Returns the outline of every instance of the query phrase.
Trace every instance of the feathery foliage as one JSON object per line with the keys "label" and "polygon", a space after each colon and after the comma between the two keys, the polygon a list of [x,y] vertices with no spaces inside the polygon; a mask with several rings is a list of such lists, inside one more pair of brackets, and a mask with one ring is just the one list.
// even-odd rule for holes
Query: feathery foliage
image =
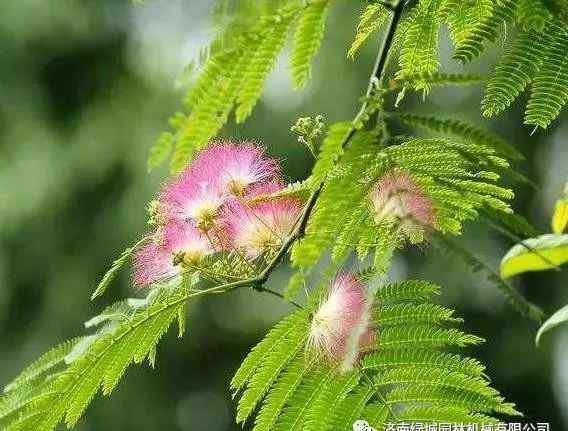
{"label": "feathery foliage", "polygon": [[[431,301],[440,288],[426,281],[412,280],[382,285],[376,290],[371,318],[378,337],[350,372],[314,356],[305,346],[313,316],[336,270],[353,253],[368,269],[364,275],[371,284],[386,273],[395,250],[433,233],[472,267],[486,270],[518,311],[538,321],[542,313],[472,253],[447,236],[460,234],[465,222],[482,218],[517,236],[534,228],[510,209],[513,192],[499,184],[501,175],[515,175],[507,161],[523,157],[500,137],[463,121],[388,110],[390,92],[399,90],[398,103],[408,88],[427,92],[435,86],[476,84],[483,79],[479,75],[439,73],[438,42],[441,25],[448,25],[455,48],[453,58],[465,63],[477,57],[510,26],[516,26],[515,37],[488,80],[481,109],[488,117],[506,110],[526,88],[531,87],[524,123],[546,129],[568,101],[568,29],[565,16],[550,9],[548,1],[508,0],[422,0],[418,2],[369,3],[361,15],[348,56],[352,58],[362,45],[388,18],[389,24],[361,110],[353,120],[331,124],[320,148],[311,141],[309,147],[316,160],[310,177],[270,195],[255,196],[249,203],[299,195],[308,203],[279,249],[250,261],[239,253],[230,252],[186,268],[179,278],[155,283],[146,298],[117,302],[84,324],[92,333],[60,345],[42,356],[5,388],[5,396],[0,399],[0,426],[6,430],[52,431],[61,423],[73,428],[97,393],[111,394],[131,363],[155,363],[158,342],[177,319],[180,338],[185,328],[186,304],[192,297],[247,286],[267,292],[262,285],[288,252],[295,270],[282,297],[291,301],[315,273],[316,264],[329,253],[332,261],[303,306],[277,324],[245,359],[231,382],[231,390],[239,396],[236,419],[239,423],[252,422],[254,431],[321,431],[350,429],[354,421],[362,418],[378,430],[389,422],[419,422],[498,423],[493,414],[519,414],[488,382],[480,362],[447,351],[478,344],[483,340],[455,327],[462,321],[450,310]],[[325,35],[326,19],[334,0],[244,1],[236,5],[236,14],[187,70],[200,69],[200,74],[185,96],[184,109],[169,120],[173,130],[162,134],[151,151],[147,166],[156,167],[171,154],[171,170],[180,171],[198,150],[204,148],[233,116],[238,124],[248,119],[261,97],[263,86],[288,40],[292,39],[290,71],[295,88],[304,88],[311,74],[311,64]],[[392,180],[394,173],[403,173],[403,193],[414,192],[414,198],[433,214],[431,223],[412,219],[414,214],[401,214],[405,202],[389,202],[395,221],[381,219],[370,196],[380,182]],[[102,295],[141,243],[124,251],[100,282],[92,298]],[[391,136],[391,120],[428,132],[428,136]],[[399,69],[392,80],[385,79],[387,60],[393,60],[394,47],[399,47]],[[317,127],[306,133],[314,142],[323,129],[321,116]],[[400,227],[409,222],[423,225],[409,233]],[[227,14],[226,3],[216,13]]]}
{"label": "feathery foliage", "polygon": [[482,102],[483,113],[489,117],[499,113],[508,107],[524,90],[528,85],[532,84],[531,93],[526,112],[525,123],[539,127],[546,128],[559,113],[568,100],[568,90],[566,86],[567,69],[566,52],[568,42],[568,30],[565,25],[560,25],[550,19],[542,30],[531,29],[521,32],[512,43],[499,63],[488,81],[485,96]]}
{"label": "feathery foliage", "polygon": [[550,47],[547,57],[532,83],[531,95],[527,104],[525,119],[526,124],[538,127],[545,128],[558,116],[562,108],[568,101],[568,27],[564,26],[563,30],[558,29]]}
{"label": "feathery foliage", "polygon": [[228,26],[228,30],[220,34],[206,53],[199,77],[184,99],[187,112],[179,112],[169,121],[175,132],[162,134],[150,154],[148,167],[152,168],[162,163],[173,148],[171,170],[177,172],[190,160],[194,152],[204,147],[221,129],[234,110],[236,122],[243,122],[250,116],[261,95],[263,86],[290,34],[294,32],[291,60],[291,72],[295,86],[299,88],[305,85],[310,75],[310,63],[317,52],[324,35],[325,22],[332,0],[316,0],[305,2],[296,0],[288,2],[263,2],[258,7],[243,1],[248,14],[247,19],[241,19],[238,25]]}
{"label": "feathery foliage", "polygon": [[144,243],[148,239],[144,238],[131,247],[130,247],[123,251],[119,257],[112,263],[111,267],[105,274],[99,283],[97,287],[91,296],[92,300],[104,294],[104,293],[117,276],[119,272],[129,261],[132,255],[138,247]]}
{"label": "feathery foliage", "polygon": [[348,57],[353,58],[361,47],[374,32],[378,31],[388,16],[388,10],[381,4],[377,2],[367,5],[361,14],[357,27],[355,38],[348,52]]}
{"label": "feathery foliage", "polygon": [[[262,402],[253,430],[257,431],[284,430],[296,430],[319,431],[349,429],[356,420],[363,419],[377,429],[383,429],[386,423],[404,420],[422,422],[435,416],[442,422],[497,423],[490,415],[494,413],[513,415],[518,414],[513,405],[506,402],[485,378],[484,367],[477,360],[444,351],[446,347],[455,346],[461,347],[480,343],[481,339],[450,327],[461,320],[453,318],[453,311],[430,302],[431,296],[439,291],[439,287],[423,281],[411,280],[379,287],[373,312],[374,325],[378,333],[376,343],[371,352],[366,354],[352,371],[342,373],[331,363],[325,364],[313,362],[309,352],[296,346],[295,341],[283,354],[278,347],[281,341],[268,353],[263,346],[274,344],[273,337],[274,331],[280,331],[281,323],[254,349],[237,372],[239,387],[246,386],[237,411],[251,412],[253,407],[246,392],[265,393],[264,397],[254,396],[255,402]],[[311,316],[303,310],[292,315],[299,333],[306,332]],[[260,371],[262,378],[250,373],[250,356]],[[290,326],[290,318],[286,318],[286,326]],[[259,345],[264,354],[259,357]]]}
{"label": "feathery foliage", "polygon": [[514,20],[516,15],[517,0],[499,0],[493,1],[481,0],[480,5],[484,10],[484,12],[479,20],[473,26],[468,35],[459,42],[454,53],[454,58],[464,63],[470,61],[479,56],[484,49],[484,43],[488,41],[493,42],[497,39],[499,32],[501,26]]}
{"label": "feathery foliage", "polygon": [[508,164],[493,147],[509,149],[498,137],[461,123],[403,114],[400,119],[438,131],[461,137],[460,141],[442,138],[424,139],[407,139],[399,145],[385,147],[381,143],[380,136],[369,132],[357,132],[349,147],[345,150],[341,161],[331,170],[333,157],[329,156],[341,151],[340,140],[349,133],[348,125],[342,124],[331,128],[329,137],[324,144],[323,154],[313,170],[319,179],[325,170],[329,170],[329,176],[323,189],[315,212],[308,224],[305,237],[295,245],[292,251],[292,262],[297,267],[308,268],[316,264],[330,246],[335,260],[340,261],[351,247],[358,247],[359,257],[365,257],[372,248],[388,250],[401,245],[401,238],[389,232],[389,228],[379,226],[374,222],[367,196],[373,186],[383,174],[394,168],[401,168],[412,175],[433,202],[437,216],[437,228],[443,232],[458,234],[464,221],[477,218],[480,210],[487,206],[507,213],[511,211],[507,202],[514,196],[511,191],[492,184],[499,176],[495,171],[507,169]]}
{"label": "feathery foliage", "polygon": [[[437,71],[439,66],[438,55],[438,39],[439,25],[438,18],[443,0],[425,0],[419,2],[415,9],[412,11],[411,22],[406,32],[400,56],[400,63],[401,67],[396,78],[403,79],[407,76],[414,76],[422,74],[431,74]],[[428,88],[426,81],[417,81],[414,88],[427,90]]]}
{"label": "feathery foliage", "polygon": [[324,35],[326,17],[329,10],[331,0],[319,0],[308,5],[299,18],[296,30],[294,36],[294,44],[290,59],[292,72],[292,78],[296,88],[303,88],[311,75],[311,61],[317,52],[319,48]]}
{"label": "feathery foliage", "polygon": [[112,319],[112,310],[126,310],[126,304],[122,303],[104,312],[101,318],[88,322],[87,326],[104,323],[95,334],[65,343],[50,351],[29,367],[6,388],[7,394],[2,403],[17,407],[2,411],[0,418],[10,430],[28,430],[47,431],[55,429],[60,422],[64,422],[70,427],[74,426],[99,390],[105,395],[109,395],[116,386],[128,367],[133,363],[140,363],[146,359],[153,363],[157,343],[184,307],[189,295],[187,290],[178,288],[174,290],[167,289],[154,295],[153,299],[145,304],[137,304],[128,308],[128,312],[121,314],[121,318]]}

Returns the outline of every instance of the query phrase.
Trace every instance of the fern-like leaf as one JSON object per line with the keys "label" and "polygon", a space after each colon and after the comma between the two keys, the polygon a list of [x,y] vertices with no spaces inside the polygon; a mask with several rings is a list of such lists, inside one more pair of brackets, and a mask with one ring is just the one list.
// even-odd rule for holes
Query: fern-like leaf
{"label": "fern-like leaf", "polygon": [[77,343],[82,339],[79,337],[65,342],[55,347],[44,354],[38,359],[22,371],[18,377],[17,377],[4,388],[4,392],[10,392],[18,389],[23,385],[25,385],[39,378],[53,368],[64,363],[66,357]]}
{"label": "fern-like leaf", "polygon": [[552,15],[542,0],[519,0],[517,15],[517,19],[519,23],[524,30],[532,30],[543,31],[547,23],[552,17]]}
{"label": "fern-like leaf", "polygon": [[[265,355],[260,362],[254,375],[252,375],[239,401],[236,418],[237,422],[241,422],[245,421],[272,386],[281,372],[302,348],[305,342],[307,334],[307,327],[300,323],[292,327],[291,331],[287,333],[285,337],[279,340],[277,344],[273,346],[269,354]],[[307,314],[301,310],[298,314],[298,318],[305,322],[307,319]]]}
{"label": "fern-like leaf", "polygon": [[148,238],[144,238],[132,246],[123,251],[119,257],[112,263],[111,267],[105,274],[99,283],[96,289],[91,296],[91,300],[95,299],[103,294],[114,280],[118,274],[121,269],[127,264],[132,255],[140,245],[142,245]]}
{"label": "fern-like leaf", "polygon": [[[177,316],[179,309],[189,297],[183,289],[177,292],[158,295],[151,304],[137,309],[126,319],[103,327],[96,336],[90,336],[90,341],[71,357],[71,347],[78,347],[78,343],[65,344],[49,353],[21,376],[32,384],[29,399],[33,401],[23,403],[14,419],[8,423],[7,429],[22,430],[53,431],[62,420],[70,427],[74,426],[101,387],[106,395],[115,387],[128,365],[155,354],[155,346]],[[39,379],[31,381],[29,379],[55,362],[61,364],[62,358],[68,363],[67,367],[47,375],[44,381]],[[62,353],[68,353],[64,358]]]}
{"label": "fern-like leaf", "polygon": [[482,110],[484,115],[490,117],[498,114],[508,108],[533,80],[536,74],[546,60],[551,40],[549,32],[542,33],[533,31],[527,31],[519,34],[508,48],[490,76],[487,83],[484,97],[482,101]]}
{"label": "fern-like leaf", "polygon": [[348,57],[353,58],[360,48],[363,45],[370,35],[379,30],[388,16],[389,12],[383,5],[377,2],[372,4],[367,5],[361,14],[358,23],[355,38],[348,52]]}
{"label": "fern-like leaf", "polygon": [[300,15],[294,37],[294,43],[291,55],[291,66],[292,78],[295,88],[303,88],[311,75],[311,61],[319,49],[324,35],[325,26],[325,22],[330,6],[331,0],[319,0],[313,2],[306,7]]}
{"label": "fern-like leaf", "polygon": [[517,0],[497,0],[494,2],[488,2],[489,4],[493,3],[489,14],[478,22],[471,31],[469,35],[462,40],[455,51],[453,57],[458,60],[464,63],[468,62],[479,56],[484,49],[486,41],[494,42],[499,34],[499,30],[502,24],[510,22],[514,20],[516,16],[517,6]]}
{"label": "fern-like leaf", "polygon": [[[292,360],[288,354],[297,348],[295,342],[286,350],[287,354],[281,357],[279,366],[274,359],[279,355],[270,353],[256,373],[262,375],[264,366],[268,366],[274,379],[258,378],[270,386],[257,415],[254,431],[324,431],[350,429],[356,420],[364,420],[377,429],[384,429],[387,424],[404,420],[420,422],[424,418],[436,418],[439,422],[462,423],[466,421],[482,424],[497,423],[490,415],[494,413],[518,415],[516,409],[491,387],[485,375],[483,365],[474,359],[442,351],[447,347],[463,347],[481,342],[480,338],[446,326],[461,322],[450,310],[430,302],[431,296],[439,292],[439,287],[424,281],[406,281],[382,286],[377,290],[373,312],[373,327],[377,330],[376,344],[351,371],[342,372],[337,364],[324,360],[309,350],[299,349]],[[241,399],[238,405],[247,404],[247,415],[257,404]],[[299,322],[301,332],[306,331],[306,321]],[[258,357],[259,347],[251,351],[251,357]],[[262,389],[251,398],[260,401]],[[309,300],[309,304],[317,305],[317,301]],[[264,340],[258,346],[266,345]],[[268,336],[273,339],[273,331]]]}
{"label": "fern-like leaf", "polygon": [[504,156],[509,159],[518,160],[523,158],[522,154],[503,139],[494,134],[465,121],[454,119],[442,119],[438,117],[430,116],[424,116],[406,113],[402,113],[395,116],[399,119],[410,126],[423,128],[432,132],[440,133],[447,136],[461,139],[465,142],[470,142],[482,146],[486,146],[493,149],[499,154]]}
{"label": "fern-like leaf", "polygon": [[261,95],[264,82],[274,66],[276,60],[286,41],[288,31],[297,15],[298,10],[298,6],[292,6],[273,17],[264,18],[269,21],[264,27],[265,33],[257,48],[252,54],[252,58],[248,59],[248,66],[242,78],[243,80],[238,92],[236,99],[237,106],[235,115],[238,123],[242,122],[248,118]]}
{"label": "fern-like leaf", "polygon": [[532,125],[543,128],[547,128],[552,121],[558,116],[561,110],[568,101],[568,30],[565,26],[562,30],[559,30],[554,39],[546,60],[537,74],[534,79],[530,98],[528,102],[525,117],[525,124]]}
{"label": "fern-like leaf", "polygon": [[[419,2],[414,11],[403,44],[400,56],[400,62],[401,68],[397,75],[397,79],[403,79],[407,76],[414,76],[424,74],[428,75],[436,72],[439,66],[438,55],[439,11],[440,13],[441,0],[427,0]],[[414,88],[427,90],[429,85],[424,81],[417,81]]]}

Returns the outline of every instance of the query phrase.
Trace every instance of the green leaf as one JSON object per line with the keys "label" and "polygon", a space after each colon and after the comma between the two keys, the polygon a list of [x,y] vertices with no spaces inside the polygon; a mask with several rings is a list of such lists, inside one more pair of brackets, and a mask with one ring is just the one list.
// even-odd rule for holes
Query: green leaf
{"label": "green leaf", "polygon": [[543,128],[547,128],[552,121],[559,115],[561,110],[568,102],[568,54],[568,31],[565,26],[563,27],[554,39],[548,57],[534,79],[532,84],[531,95],[528,102],[525,117],[525,124]]}
{"label": "green leaf", "polygon": [[540,271],[554,268],[568,262],[568,235],[547,234],[538,237],[529,239],[524,241],[520,244],[515,245],[505,256],[502,260],[500,271],[502,278],[507,278],[530,271]]}
{"label": "green leaf", "polygon": [[377,31],[382,25],[390,12],[379,2],[367,5],[363,12],[361,14],[357,28],[355,38],[348,52],[348,57],[353,58],[360,48],[371,34]]}
{"label": "green leaf", "polygon": [[251,57],[247,61],[248,65],[242,78],[243,80],[238,92],[236,100],[237,106],[235,113],[237,123],[242,123],[248,118],[261,95],[264,83],[270,72],[276,63],[277,58],[285,44],[288,32],[294,20],[299,9],[296,5],[292,5],[282,10],[281,13],[267,19],[268,26],[264,29],[265,33],[261,36],[256,34],[257,37],[262,37],[261,41],[256,50],[251,53]]}
{"label": "green leaf", "polygon": [[[423,74],[428,75],[437,71],[439,66],[438,53],[438,45],[439,25],[438,18],[441,4],[441,0],[425,0],[420,2],[413,11],[411,21],[404,40],[400,56],[400,60],[401,70],[396,74],[397,79],[403,79],[407,76],[414,76]],[[416,89],[428,90],[428,83],[419,81],[414,84]]]}
{"label": "green leaf", "polygon": [[555,312],[550,318],[549,317],[539,329],[537,333],[535,341],[537,346],[539,345],[542,335],[555,327],[568,321],[568,305]]}
{"label": "green leaf", "polygon": [[148,171],[150,171],[162,164],[170,154],[173,149],[175,139],[173,134],[169,132],[163,132],[159,137],[154,145],[150,149],[147,163]]}
{"label": "green leaf", "polygon": [[311,74],[311,61],[319,49],[324,35],[325,25],[325,21],[328,13],[331,0],[319,0],[308,5],[301,15],[294,35],[294,44],[290,59],[292,76],[294,86],[298,89],[304,87]]}
{"label": "green leaf", "polygon": [[120,271],[128,261],[136,249],[148,239],[144,238],[131,247],[124,250],[120,256],[113,262],[111,267],[105,274],[99,283],[96,289],[91,296],[91,300],[95,299],[103,294],[114,280]]}
{"label": "green leaf", "polygon": [[65,358],[82,338],[78,337],[63,343],[50,350],[30,365],[17,377],[4,388],[5,393],[15,390],[24,385],[36,379],[56,366],[61,364],[64,362]]}

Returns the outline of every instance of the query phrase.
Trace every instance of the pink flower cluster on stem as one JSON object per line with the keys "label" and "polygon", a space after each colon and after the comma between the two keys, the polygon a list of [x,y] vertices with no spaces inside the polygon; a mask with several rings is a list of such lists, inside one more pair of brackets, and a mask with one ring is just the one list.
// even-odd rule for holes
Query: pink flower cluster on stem
{"label": "pink flower cluster on stem", "polygon": [[298,198],[268,198],[255,204],[251,199],[277,192],[285,187],[278,161],[266,155],[262,148],[252,143],[215,142],[201,151],[190,165],[175,178],[165,185],[159,195],[154,209],[157,226],[152,235],[152,240],[138,251],[134,261],[134,285],[145,286],[175,278],[186,268],[199,265],[206,257],[219,253],[237,253],[251,260],[257,259],[270,250],[278,247],[290,232],[301,211],[302,203]]}

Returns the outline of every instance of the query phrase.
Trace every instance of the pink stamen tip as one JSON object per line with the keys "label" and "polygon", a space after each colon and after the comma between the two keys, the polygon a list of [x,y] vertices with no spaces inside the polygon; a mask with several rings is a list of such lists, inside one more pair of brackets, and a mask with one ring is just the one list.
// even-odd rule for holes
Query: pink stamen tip
{"label": "pink stamen tip", "polygon": [[[242,200],[234,200],[228,203],[222,217],[227,234],[235,248],[241,251],[250,259],[255,259],[270,250],[277,249],[288,236],[293,228],[302,209],[302,201],[296,198],[286,197],[272,198],[255,203]],[[271,194],[283,189],[283,183],[273,182],[252,188],[247,195],[248,199]]]}
{"label": "pink stamen tip", "polygon": [[137,252],[134,258],[134,269],[133,284],[139,288],[148,286],[154,283],[168,280],[180,274],[181,268],[173,264],[173,260],[170,251],[157,242],[152,241],[141,247]]}

